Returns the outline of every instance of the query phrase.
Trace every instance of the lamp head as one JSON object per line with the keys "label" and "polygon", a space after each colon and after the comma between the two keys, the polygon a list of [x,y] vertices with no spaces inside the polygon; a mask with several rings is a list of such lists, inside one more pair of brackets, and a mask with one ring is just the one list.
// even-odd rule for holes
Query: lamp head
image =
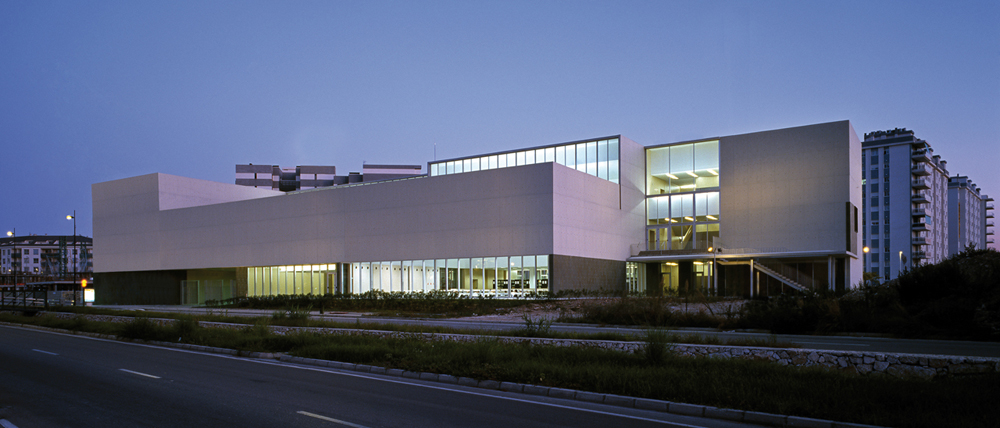
{"label": "lamp head", "polygon": [[870,250],[871,249],[867,246],[864,246],[862,250],[864,253],[868,253]]}
{"label": "lamp head", "polygon": [[74,219],[74,216],[71,215],[67,215],[66,218],[68,220],[70,220]]}

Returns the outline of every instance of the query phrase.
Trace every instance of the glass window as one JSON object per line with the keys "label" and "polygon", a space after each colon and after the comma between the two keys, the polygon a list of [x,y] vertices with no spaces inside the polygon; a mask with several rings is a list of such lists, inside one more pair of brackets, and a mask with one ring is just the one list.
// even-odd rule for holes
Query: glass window
{"label": "glass window", "polygon": [[517,162],[515,153],[508,153],[507,155],[506,153],[507,161],[507,165],[508,167],[512,167],[521,164]]}
{"label": "glass window", "polygon": [[597,163],[598,159],[597,154],[597,142],[587,142],[586,147],[587,164],[586,172],[591,175],[596,176],[598,175],[597,168]]}
{"label": "glass window", "polygon": [[483,259],[484,267],[484,276],[485,280],[484,285],[486,293],[495,293],[497,289],[497,282],[496,284],[497,275],[496,271],[497,263],[496,258],[491,257]]}
{"label": "glass window", "polygon": [[462,161],[462,171],[465,172],[471,172],[472,170],[472,160],[470,159],[466,159]]}
{"label": "glass window", "polygon": [[670,159],[670,165],[669,172],[674,175],[678,176],[694,170],[694,160],[693,145],[689,144],[674,146],[670,147],[669,153]]}
{"label": "glass window", "polygon": [[544,149],[536,149],[535,152],[535,163],[544,163],[546,162],[545,157],[545,153]]}
{"label": "glass window", "polygon": [[671,250],[688,250],[694,248],[694,225],[678,225],[671,227]]}
{"label": "glass window", "polygon": [[545,162],[555,162],[555,156],[556,148],[549,147],[551,148],[546,148],[544,149],[545,155]]}
{"label": "glass window", "polygon": [[519,291],[524,288],[522,270],[522,257],[518,256],[510,257],[510,273],[509,271],[510,279],[510,284],[511,290]]}
{"label": "glass window", "polygon": [[566,151],[564,146],[559,146],[554,149],[555,155],[555,162],[561,165],[567,165],[566,160]]}
{"label": "glass window", "polygon": [[471,159],[471,167],[470,171],[479,171],[480,169],[480,159],[478,158],[473,158],[475,159]]}
{"label": "glass window", "polygon": [[602,140],[597,143],[597,152],[598,168],[597,177],[604,179],[608,179],[608,152],[607,154],[608,147],[607,140]]}
{"label": "glass window", "polygon": [[517,152],[516,155],[516,164],[517,166],[521,166],[526,165],[526,153],[524,152]]}
{"label": "glass window", "polygon": [[530,150],[525,153],[525,164],[527,165],[531,165],[535,163],[535,152],[534,150]]}
{"label": "glass window", "polygon": [[497,155],[493,155],[489,157],[489,163],[490,169],[493,169],[500,168],[503,166],[500,166]]}
{"label": "glass window", "polygon": [[509,268],[508,264],[509,262],[507,257],[496,257],[496,287],[499,294],[509,293],[509,278],[508,274]]}
{"label": "glass window", "polygon": [[565,166],[576,169],[576,150],[574,145],[569,145],[571,146],[566,146],[566,161]]}
{"label": "glass window", "polygon": [[704,172],[711,170],[716,172],[719,167],[719,141],[710,141],[694,144],[694,169],[700,176]]}
{"label": "glass window", "polygon": [[576,169],[582,172],[586,172],[587,153],[586,152],[586,143],[580,143],[576,145]]}

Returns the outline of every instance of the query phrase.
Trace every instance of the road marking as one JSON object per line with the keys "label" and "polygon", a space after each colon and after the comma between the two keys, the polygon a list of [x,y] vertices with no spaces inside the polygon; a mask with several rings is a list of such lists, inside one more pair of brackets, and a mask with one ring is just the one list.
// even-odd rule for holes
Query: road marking
{"label": "road marking", "polygon": [[51,352],[38,349],[32,349],[33,351],[49,355],[59,355],[59,354]]}
{"label": "road marking", "polygon": [[129,370],[123,368],[119,370],[121,371],[147,377],[156,379],[160,379],[160,377],[158,376],[143,373]]}
{"label": "road marking", "polygon": [[549,407],[559,408],[576,411],[650,422],[677,427],[694,428],[709,428],[702,425],[693,425],[676,422],[630,415],[625,414],[584,408],[519,398],[477,392],[411,382],[407,380],[399,380],[348,372],[337,369],[327,369],[291,364],[279,361],[266,361],[214,354],[218,357],[236,359],[261,364],[265,364],[310,371],[314,371],[337,375],[361,378],[385,382],[445,391],[456,393],[480,396]]}
{"label": "road marking", "polygon": [[312,413],[303,411],[299,411],[296,413],[322,420],[331,422],[355,428],[368,428],[361,425],[354,424],[349,422],[343,421]]}
{"label": "road marking", "polygon": [[0,419],[0,427],[7,428],[18,428],[17,426],[5,419]]}
{"label": "road marking", "polygon": [[[840,343],[832,342],[820,342],[800,341],[792,342],[792,343],[799,344],[813,344],[834,345],[844,345],[846,344]],[[853,346],[864,346],[866,347],[871,345],[865,344],[847,344],[846,345]]]}

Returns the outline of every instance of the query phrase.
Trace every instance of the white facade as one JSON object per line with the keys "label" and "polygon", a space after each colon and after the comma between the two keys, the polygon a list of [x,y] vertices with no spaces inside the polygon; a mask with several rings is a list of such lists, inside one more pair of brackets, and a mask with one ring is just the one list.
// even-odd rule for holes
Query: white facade
{"label": "white facade", "polygon": [[949,204],[949,253],[954,254],[963,251],[968,247],[979,249],[986,249],[988,242],[988,234],[993,216],[992,209],[987,210],[987,201],[989,197],[980,193],[980,189],[966,176],[956,176],[949,178],[948,198]]}
{"label": "white facade", "polygon": [[[428,175],[375,182],[362,182],[288,193],[159,174],[153,174],[94,184],[95,286],[103,303],[189,302],[243,295],[346,293],[446,290],[498,296],[575,289],[677,292],[664,284],[681,283],[707,293],[745,295],[822,288],[847,288],[861,281],[858,209],[861,204],[860,142],[849,122],[844,121],[645,148],[625,137],[613,136],[428,163]],[[665,202],[665,211],[650,210]]]}
{"label": "white facade", "polygon": [[915,138],[913,131],[898,129],[868,133],[865,137],[862,160],[866,170],[864,206],[865,219],[864,242],[869,249],[866,271],[874,272],[884,279],[890,279],[920,263],[937,263],[948,256],[948,184],[946,164],[925,141]]}

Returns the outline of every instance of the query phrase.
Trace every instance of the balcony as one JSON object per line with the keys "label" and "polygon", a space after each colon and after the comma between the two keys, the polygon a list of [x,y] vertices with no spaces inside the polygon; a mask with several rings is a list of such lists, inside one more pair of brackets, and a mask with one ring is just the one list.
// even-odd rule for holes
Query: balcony
{"label": "balcony", "polygon": [[987,217],[985,218],[994,218],[994,216],[993,212],[989,211],[988,210],[985,216]]}
{"label": "balcony", "polygon": [[987,221],[985,225],[986,227],[990,228],[994,227],[994,222],[990,221]]}
{"label": "balcony", "polygon": [[911,168],[911,174],[915,176],[927,176],[931,174],[930,167],[925,163],[921,163]]}
{"label": "balcony", "polygon": [[986,210],[994,210],[994,205],[992,204],[986,204]]}
{"label": "balcony", "polygon": [[918,216],[923,217],[927,215],[927,210],[923,208],[916,208],[912,210],[911,211],[911,216],[915,216],[914,217]]}
{"label": "balcony", "polygon": [[916,238],[911,238],[911,245],[918,246],[923,246],[928,244],[926,238],[924,237],[914,237]]}
{"label": "balcony", "polygon": [[911,202],[915,204],[926,204],[930,202],[923,194],[914,194],[911,198]]}
{"label": "balcony", "polygon": [[914,223],[912,227],[912,231],[915,232],[921,232],[930,231],[929,226],[925,223]]}
{"label": "balcony", "polygon": [[921,163],[926,162],[930,162],[931,159],[925,150],[917,150],[911,155],[911,159],[915,162],[919,162]]}
{"label": "balcony", "polygon": [[988,244],[993,244],[995,242],[994,239],[990,238],[988,238],[986,242]]}
{"label": "balcony", "polygon": [[930,186],[927,180],[921,179],[915,179],[917,180],[912,180],[911,185],[911,187],[915,189],[922,190],[928,189],[931,187]]}
{"label": "balcony", "polygon": [[924,251],[915,251],[911,253],[911,257],[914,261],[923,259],[927,259],[926,254]]}

